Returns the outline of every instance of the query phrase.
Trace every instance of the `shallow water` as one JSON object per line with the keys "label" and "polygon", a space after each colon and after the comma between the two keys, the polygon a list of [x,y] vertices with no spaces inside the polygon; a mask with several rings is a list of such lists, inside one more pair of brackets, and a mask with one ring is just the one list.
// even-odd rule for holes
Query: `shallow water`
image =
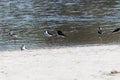
{"label": "shallow water", "polygon": [[[34,48],[38,48],[51,47],[60,46],[60,39],[58,38],[54,38],[54,41],[50,38],[47,37],[43,34],[45,30],[48,30],[54,32],[57,30],[61,30],[62,31],[66,34],[66,38],[63,38],[62,41],[61,45],[64,46],[84,45],[91,44],[98,44],[99,42],[98,34],[97,33],[97,29],[98,27],[102,27],[104,31],[104,33],[102,37],[103,41],[103,44],[115,44],[119,43],[119,33],[111,34],[111,31],[117,27],[119,27],[120,22],[119,17],[120,19],[120,1],[118,0],[74,0],[25,0],[1,0],[0,3],[0,50],[11,50],[20,49],[20,45],[24,44],[30,49]],[[19,36],[16,41],[16,43],[15,43],[13,38],[9,36],[8,32],[12,32],[11,31],[15,33]]]}

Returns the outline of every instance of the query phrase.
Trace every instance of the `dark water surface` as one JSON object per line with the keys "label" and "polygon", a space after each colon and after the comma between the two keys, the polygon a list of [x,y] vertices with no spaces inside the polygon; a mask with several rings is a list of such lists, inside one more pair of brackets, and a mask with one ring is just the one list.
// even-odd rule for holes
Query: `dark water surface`
{"label": "dark water surface", "polygon": [[[21,44],[25,44],[29,49],[36,48],[42,48],[46,47],[59,46],[59,40],[58,38],[54,38],[54,44],[52,40],[52,39],[47,37],[43,34],[45,30],[55,31],[57,30],[61,30],[65,33],[67,37],[63,39],[62,38],[63,42],[62,45],[65,46],[83,45],[92,44],[98,44],[99,40],[98,38],[97,29],[98,27],[102,27],[104,31],[104,33],[102,37],[103,39],[103,43],[106,44],[115,44],[119,43],[118,40],[120,35],[119,33],[113,34],[111,34],[111,31],[117,27],[120,27],[120,1],[118,0],[0,0],[0,50],[11,50],[20,49]],[[15,33],[19,36],[16,41],[16,43],[14,43],[14,39],[8,35],[9,31],[10,33],[11,31]]]}

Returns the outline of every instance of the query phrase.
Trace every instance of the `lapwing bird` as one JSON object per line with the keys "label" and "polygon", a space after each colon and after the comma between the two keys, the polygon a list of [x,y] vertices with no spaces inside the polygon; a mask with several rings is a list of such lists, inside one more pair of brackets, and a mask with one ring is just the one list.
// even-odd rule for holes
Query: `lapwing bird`
{"label": "lapwing bird", "polygon": [[62,31],[58,30],[57,31],[57,37],[61,39],[59,39],[59,44],[62,45],[62,38],[65,38],[66,36]]}
{"label": "lapwing bird", "polygon": [[120,28],[117,28],[113,30],[112,33],[114,33],[120,31]]}
{"label": "lapwing bird", "polygon": [[22,44],[21,49],[21,51],[26,50],[26,48],[24,44]]}
{"label": "lapwing bird", "polygon": [[99,44],[102,44],[103,40],[102,39],[103,30],[100,26],[98,29],[99,40]]}

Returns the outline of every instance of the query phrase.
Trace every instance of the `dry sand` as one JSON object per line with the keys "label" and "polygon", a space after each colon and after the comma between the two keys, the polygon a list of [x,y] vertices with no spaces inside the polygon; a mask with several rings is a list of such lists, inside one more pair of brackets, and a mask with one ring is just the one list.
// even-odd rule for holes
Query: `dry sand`
{"label": "dry sand", "polygon": [[120,80],[120,46],[118,45],[104,45],[100,46],[88,46],[80,47],[81,46],[74,47],[68,47],[49,49],[39,49],[35,50],[17,51],[4,51],[0,52],[0,80]]}

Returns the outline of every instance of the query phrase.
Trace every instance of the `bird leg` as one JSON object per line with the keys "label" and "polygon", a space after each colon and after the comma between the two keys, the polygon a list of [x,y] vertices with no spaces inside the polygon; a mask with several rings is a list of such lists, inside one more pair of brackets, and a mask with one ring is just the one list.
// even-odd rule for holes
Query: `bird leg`
{"label": "bird leg", "polygon": [[15,50],[16,48],[16,38],[14,38]]}
{"label": "bird leg", "polygon": [[55,43],[54,38],[52,36],[51,38],[53,46]]}
{"label": "bird leg", "polygon": [[60,36],[59,41],[59,45],[62,46],[62,38]]}
{"label": "bird leg", "polygon": [[103,41],[101,36],[100,38],[99,36],[99,44],[101,45]]}
{"label": "bird leg", "polygon": [[120,41],[120,35],[118,38],[118,44]]}

